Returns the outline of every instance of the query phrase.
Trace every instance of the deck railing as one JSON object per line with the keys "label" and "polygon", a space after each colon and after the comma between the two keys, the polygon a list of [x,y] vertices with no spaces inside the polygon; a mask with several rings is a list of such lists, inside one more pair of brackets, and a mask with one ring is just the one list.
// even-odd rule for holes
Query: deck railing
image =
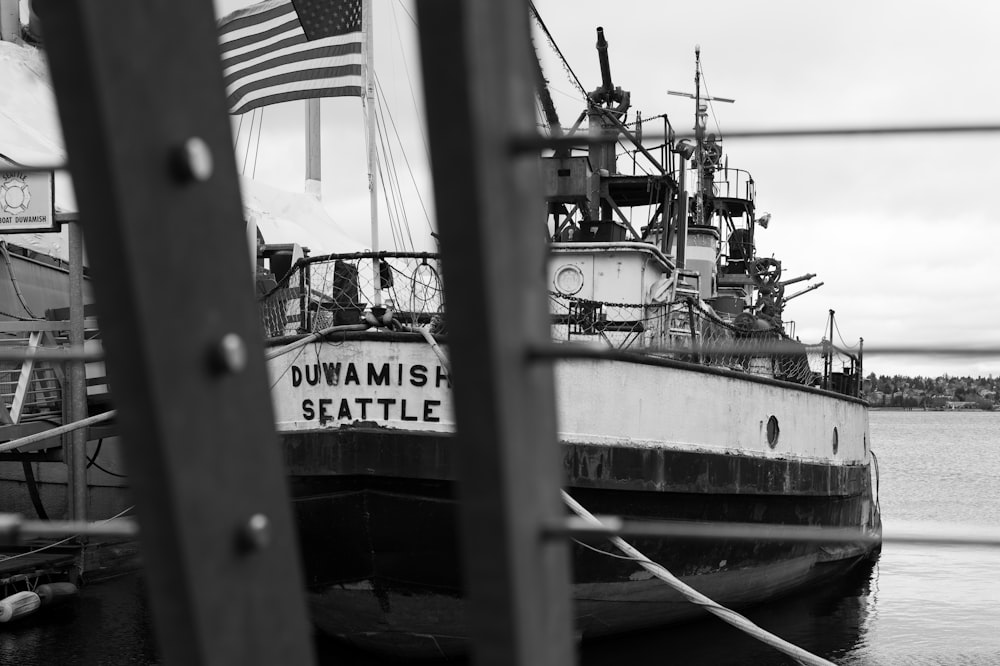
{"label": "deck railing", "polygon": [[[751,320],[715,313],[687,295],[664,303],[620,303],[589,301],[551,292],[552,337],[554,342],[599,342],[610,348],[652,354],[807,385],[824,385],[824,354],[842,355],[828,344],[803,345],[790,340],[777,325],[760,331]],[[268,337],[278,337],[319,332],[335,326],[370,324],[395,328],[422,326],[437,334],[447,333],[442,271],[438,255],[427,253],[365,253],[323,255],[300,261],[278,282],[259,275],[258,284],[265,284],[259,303],[262,326]],[[788,346],[780,351],[759,349],[770,342]],[[843,367],[850,367],[848,356],[843,356]],[[375,303],[381,303],[386,312],[379,310]],[[842,393],[843,387],[828,386]]]}

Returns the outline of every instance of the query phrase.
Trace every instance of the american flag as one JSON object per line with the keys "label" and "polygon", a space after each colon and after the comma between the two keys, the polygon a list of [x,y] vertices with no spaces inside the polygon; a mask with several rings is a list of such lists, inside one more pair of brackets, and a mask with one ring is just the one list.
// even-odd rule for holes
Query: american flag
{"label": "american flag", "polygon": [[363,95],[363,61],[361,28],[362,0],[267,0],[233,12],[219,21],[220,44],[226,91],[231,114],[241,114],[262,106],[307,98]]}

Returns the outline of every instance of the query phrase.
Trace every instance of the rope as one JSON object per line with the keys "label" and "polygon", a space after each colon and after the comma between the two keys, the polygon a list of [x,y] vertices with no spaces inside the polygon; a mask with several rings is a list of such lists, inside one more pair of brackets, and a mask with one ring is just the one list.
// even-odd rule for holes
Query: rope
{"label": "rope", "polygon": [[443,350],[442,350],[433,336],[426,328],[418,327],[403,328],[411,332],[416,332],[421,334],[431,347],[446,373],[451,376],[450,366],[449,361]]}
{"label": "rope", "polygon": [[[729,624],[804,664],[819,666],[836,666],[833,663],[784,640],[760,627],[742,615],[717,603],[679,580],[664,567],[649,560],[646,556],[619,537],[611,537],[610,541],[620,550],[648,571],[685,597],[690,602],[700,606]],[[574,513],[595,526],[603,526],[600,520],[591,514],[565,491],[560,491],[564,501]]]}
{"label": "rope", "polygon": [[[0,562],[7,562],[7,561],[24,557],[64,544],[76,538],[80,534],[75,534],[35,549],[14,555],[6,556],[0,556]],[[117,514],[109,518],[96,522],[103,523],[107,523],[121,517],[133,509],[135,505],[131,505]]]}
{"label": "rope", "polygon": [[271,351],[266,354],[265,360],[271,360],[315,341],[330,333],[348,331],[364,331],[371,327],[367,324],[351,324],[349,325],[337,325],[329,327],[308,335],[287,345]]}

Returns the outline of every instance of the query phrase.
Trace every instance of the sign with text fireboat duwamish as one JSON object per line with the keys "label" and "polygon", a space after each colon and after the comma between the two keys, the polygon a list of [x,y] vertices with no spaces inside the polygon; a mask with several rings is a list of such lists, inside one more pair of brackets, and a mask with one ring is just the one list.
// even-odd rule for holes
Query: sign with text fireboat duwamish
{"label": "sign with text fireboat duwamish", "polygon": [[453,431],[454,427],[450,377],[441,361],[427,343],[392,340],[317,341],[268,361],[277,429],[282,430],[299,430],[366,424],[413,430]]}
{"label": "sign with text fireboat duwamish", "polygon": [[25,172],[0,170],[0,234],[36,232],[57,230],[54,212],[53,174],[49,172]]}

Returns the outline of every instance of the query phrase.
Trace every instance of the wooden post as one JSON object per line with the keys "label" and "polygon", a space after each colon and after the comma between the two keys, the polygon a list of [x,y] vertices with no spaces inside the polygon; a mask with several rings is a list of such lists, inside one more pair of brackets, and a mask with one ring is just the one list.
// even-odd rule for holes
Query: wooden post
{"label": "wooden post", "polygon": [[566,519],[561,499],[562,461],[556,434],[553,375],[550,365],[526,361],[529,348],[550,343],[551,335],[544,275],[547,250],[544,240],[545,213],[538,154],[512,155],[513,140],[536,133],[527,1],[424,0],[418,4],[421,54],[445,286],[458,439],[460,519],[464,573],[475,664],[559,666],[573,663],[568,546],[564,540],[543,539],[543,530]]}
{"label": "wooden post", "polygon": [[256,303],[246,272],[246,239],[212,3],[201,0],[48,0],[35,3],[45,27],[46,47],[89,255],[110,380],[114,387],[126,460],[141,529],[140,538],[159,646],[166,664],[193,666],[311,664],[313,659],[288,495],[274,425]]}

